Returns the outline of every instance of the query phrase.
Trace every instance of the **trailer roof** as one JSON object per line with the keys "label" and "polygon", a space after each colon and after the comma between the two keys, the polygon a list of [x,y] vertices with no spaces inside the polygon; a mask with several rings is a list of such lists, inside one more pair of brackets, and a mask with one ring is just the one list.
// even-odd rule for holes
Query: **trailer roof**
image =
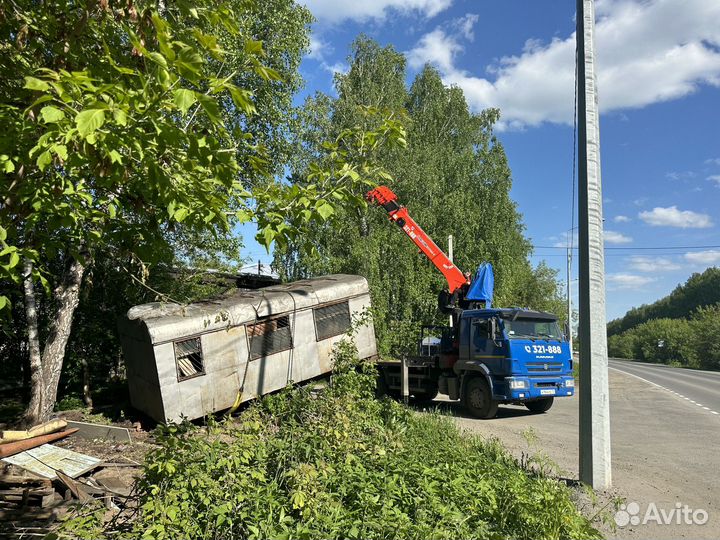
{"label": "trailer roof", "polygon": [[237,290],[219,298],[206,300],[184,305],[180,304],[155,302],[136,306],[127,311],[127,319],[143,322],[147,328],[152,344],[156,344],[252,322],[260,319],[283,314],[368,293],[368,285],[364,277],[344,274],[334,274],[248,291]]}

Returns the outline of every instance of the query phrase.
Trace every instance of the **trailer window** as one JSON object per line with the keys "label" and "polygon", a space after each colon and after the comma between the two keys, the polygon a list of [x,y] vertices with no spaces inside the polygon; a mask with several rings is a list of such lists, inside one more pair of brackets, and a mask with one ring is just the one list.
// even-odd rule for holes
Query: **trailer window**
{"label": "trailer window", "polygon": [[247,326],[248,335],[250,339],[251,359],[255,359],[267,356],[293,348],[291,330],[288,316],[283,316],[260,322]]}
{"label": "trailer window", "polygon": [[178,381],[181,381],[205,374],[201,341],[199,337],[195,338],[174,342],[174,347]]}
{"label": "trailer window", "polygon": [[351,328],[351,320],[348,301],[314,309],[314,316],[317,342],[332,337],[346,333]]}

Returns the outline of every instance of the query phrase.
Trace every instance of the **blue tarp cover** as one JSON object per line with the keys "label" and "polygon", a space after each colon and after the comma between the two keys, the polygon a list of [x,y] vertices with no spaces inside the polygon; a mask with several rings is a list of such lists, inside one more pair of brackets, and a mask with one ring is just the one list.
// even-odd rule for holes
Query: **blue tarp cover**
{"label": "blue tarp cover", "polygon": [[493,298],[494,284],[494,275],[491,263],[482,263],[478,268],[472,281],[466,297],[467,300],[474,301],[485,301],[488,308],[490,307]]}

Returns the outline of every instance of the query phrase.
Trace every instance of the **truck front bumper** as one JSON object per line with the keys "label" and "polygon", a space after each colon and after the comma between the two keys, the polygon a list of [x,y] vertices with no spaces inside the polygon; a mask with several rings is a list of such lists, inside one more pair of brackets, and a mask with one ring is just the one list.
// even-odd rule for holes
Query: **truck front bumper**
{"label": "truck front bumper", "polygon": [[494,389],[494,399],[502,401],[513,402],[519,402],[548,397],[568,397],[574,395],[574,380],[572,376],[559,376],[561,377],[543,378],[515,377],[508,377]]}

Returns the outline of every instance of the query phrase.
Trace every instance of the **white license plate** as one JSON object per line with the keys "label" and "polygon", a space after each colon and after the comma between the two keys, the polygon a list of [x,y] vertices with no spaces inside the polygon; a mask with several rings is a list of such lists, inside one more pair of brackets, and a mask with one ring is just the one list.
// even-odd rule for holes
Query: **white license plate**
{"label": "white license plate", "polygon": [[555,393],[555,389],[541,389],[540,392],[541,395],[554,395]]}

